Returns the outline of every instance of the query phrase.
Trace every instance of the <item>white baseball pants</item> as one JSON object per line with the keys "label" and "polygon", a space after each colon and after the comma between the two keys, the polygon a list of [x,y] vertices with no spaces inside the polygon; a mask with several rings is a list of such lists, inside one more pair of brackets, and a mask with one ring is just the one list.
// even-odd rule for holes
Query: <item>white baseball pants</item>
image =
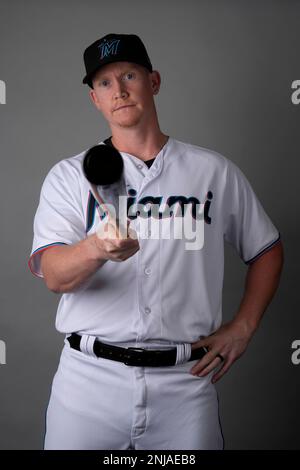
{"label": "white baseball pants", "polygon": [[[134,367],[112,360],[100,358],[72,349],[66,340],[58,368],[53,381],[51,395],[47,411],[44,450],[62,449],[67,450],[125,450],[129,449],[140,450],[203,450],[223,448],[223,439],[219,419],[217,391],[211,381],[212,373],[205,377],[192,376],[189,371],[198,360],[183,363],[168,367]],[[147,343],[147,347],[154,349],[163,349],[162,344]]]}

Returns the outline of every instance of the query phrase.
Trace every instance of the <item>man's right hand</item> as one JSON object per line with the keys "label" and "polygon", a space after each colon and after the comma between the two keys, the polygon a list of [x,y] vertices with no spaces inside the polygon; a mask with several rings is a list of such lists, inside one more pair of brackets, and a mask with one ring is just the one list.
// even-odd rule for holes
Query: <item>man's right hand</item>
{"label": "man's right hand", "polygon": [[100,258],[104,260],[109,260],[117,262],[122,262],[134,255],[140,248],[136,232],[129,227],[129,221],[127,225],[127,229],[120,230],[112,223],[108,222],[105,224],[101,224],[96,233],[94,238],[94,242],[98,249]]}

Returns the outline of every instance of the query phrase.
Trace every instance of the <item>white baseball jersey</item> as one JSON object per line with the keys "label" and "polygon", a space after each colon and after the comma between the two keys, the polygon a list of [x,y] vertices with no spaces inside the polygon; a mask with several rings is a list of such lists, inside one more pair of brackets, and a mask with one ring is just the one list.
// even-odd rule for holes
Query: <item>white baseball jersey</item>
{"label": "white baseball jersey", "polygon": [[[280,240],[280,234],[266,213],[242,171],[230,160],[214,151],[170,138],[157,155],[150,169],[141,159],[125,152],[120,152],[124,162],[124,175],[126,182],[132,225],[139,234],[140,250],[133,256],[123,262],[108,261],[75,292],[63,294],[59,303],[56,320],[56,326],[59,332],[95,335],[105,343],[140,342],[193,342],[217,329],[222,322],[222,293],[224,262],[224,240],[231,244],[245,263],[249,264]],[[53,166],[44,181],[34,222],[34,237],[29,266],[33,273],[41,277],[40,258],[42,252],[55,245],[74,244],[95,232],[103,220],[82,169],[85,152],[63,160]],[[159,205],[158,225],[162,227],[168,219],[176,219],[176,207],[184,205],[192,210],[202,205],[202,224],[195,236],[195,243],[188,249],[187,238],[175,236],[175,232],[169,237],[152,236],[145,221],[134,211],[138,204],[148,210],[154,202]],[[174,210],[168,216],[167,208]]]}

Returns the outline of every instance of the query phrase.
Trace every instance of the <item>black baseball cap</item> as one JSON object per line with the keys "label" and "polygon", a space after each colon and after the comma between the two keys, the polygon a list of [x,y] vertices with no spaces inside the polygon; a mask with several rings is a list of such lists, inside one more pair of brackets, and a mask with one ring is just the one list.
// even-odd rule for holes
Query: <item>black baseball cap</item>
{"label": "black baseball cap", "polygon": [[117,34],[111,33],[97,40],[85,49],[84,54],[84,62],[86,70],[86,75],[83,79],[82,83],[87,84],[92,88],[92,77],[101,67],[107,64],[120,61],[132,62],[144,66],[152,73],[152,65],[142,40],[136,34]]}

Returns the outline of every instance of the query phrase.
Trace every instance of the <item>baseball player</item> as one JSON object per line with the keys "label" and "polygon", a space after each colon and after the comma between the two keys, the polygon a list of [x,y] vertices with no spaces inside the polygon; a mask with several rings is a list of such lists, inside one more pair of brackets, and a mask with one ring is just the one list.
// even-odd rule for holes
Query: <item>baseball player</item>
{"label": "baseball player", "polygon": [[[96,144],[115,147],[124,162],[123,176],[126,183],[129,231],[121,238],[99,229],[112,227],[114,222],[103,215],[81,168],[87,149],[77,155],[61,160],[52,167],[44,181],[34,221],[34,236],[29,265],[32,272],[43,279],[51,291],[61,294],[56,320],[56,329],[65,335],[65,343],[53,382],[46,423],[45,449],[223,449],[224,443],[219,419],[218,400],[215,384],[244,352],[277,288],[283,263],[283,251],[279,232],[266,213],[242,171],[229,159],[214,151],[179,141],[160,131],[154,97],[160,90],[161,76],[153,68],[143,42],[134,34],[109,34],[90,45],[83,54],[86,71],[83,83],[88,84],[91,100],[110,125],[111,136],[103,138]],[[230,322],[222,325],[222,291],[224,264],[224,240],[231,244],[248,268],[243,297]],[[196,229],[180,236],[178,228],[185,220],[196,223]]]}

